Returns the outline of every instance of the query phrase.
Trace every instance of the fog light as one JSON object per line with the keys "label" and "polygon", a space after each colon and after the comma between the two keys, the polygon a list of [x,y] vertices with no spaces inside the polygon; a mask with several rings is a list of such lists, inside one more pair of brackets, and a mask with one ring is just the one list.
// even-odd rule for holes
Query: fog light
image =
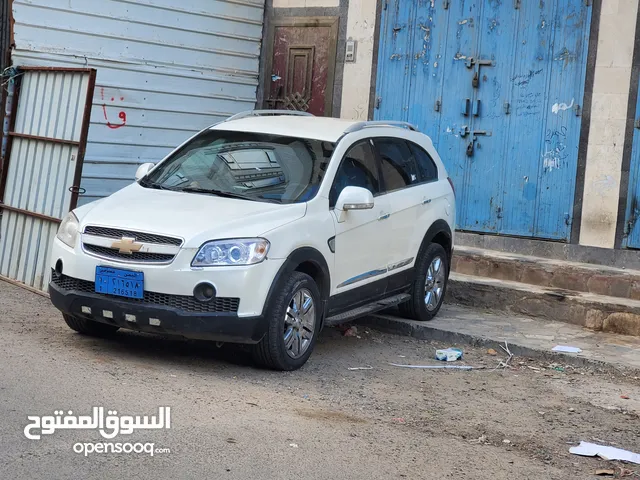
{"label": "fog light", "polygon": [[216,294],[215,288],[212,284],[208,283],[199,283],[194,289],[194,295],[197,300],[201,302],[208,302],[215,298]]}
{"label": "fog light", "polygon": [[125,314],[125,320],[129,322],[135,323],[136,321],[136,316],[131,314]]}
{"label": "fog light", "polygon": [[91,307],[86,306],[82,306],[81,309],[82,313],[87,314],[91,314],[92,312],[92,311]]}
{"label": "fog light", "polygon": [[149,318],[149,324],[152,326],[160,326],[161,323],[159,319],[155,318]]}
{"label": "fog light", "polygon": [[106,318],[113,319],[113,311],[103,310],[103,317]]}

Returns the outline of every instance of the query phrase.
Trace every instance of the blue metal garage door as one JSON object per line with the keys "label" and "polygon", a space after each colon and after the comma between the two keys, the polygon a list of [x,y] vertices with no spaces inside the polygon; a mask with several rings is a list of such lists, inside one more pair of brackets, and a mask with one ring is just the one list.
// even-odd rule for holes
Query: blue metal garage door
{"label": "blue metal garage door", "polygon": [[629,176],[629,182],[628,201],[626,215],[626,221],[624,231],[624,247],[640,249],[640,149],[640,95],[638,95],[636,107],[636,118],[633,139],[633,143]]}
{"label": "blue metal garage door", "polygon": [[571,227],[589,35],[592,9],[585,0],[387,0],[383,7],[377,78],[375,119],[391,119],[409,121],[431,136],[445,162],[458,192],[458,229],[471,231],[563,240],[568,240]]}

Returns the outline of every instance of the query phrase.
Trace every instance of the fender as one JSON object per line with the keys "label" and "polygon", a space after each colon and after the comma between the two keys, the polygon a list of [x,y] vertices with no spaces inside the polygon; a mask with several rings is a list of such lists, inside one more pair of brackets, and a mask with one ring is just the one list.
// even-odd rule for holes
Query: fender
{"label": "fender", "polygon": [[428,247],[428,246],[439,233],[444,233],[448,238],[450,245],[449,251],[447,253],[449,258],[447,259],[450,267],[453,249],[452,240],[452,234],[451,229],[446,221],[440,219],[435,221],[427,231],[423,239],[420,249],[420,251]]}
{"label": "fender", "polygon": [[330,274],[327,262],[324,257],[319,251],[312,247],[302,247],[293,251],[287,258],[275,276],[268,292],[267,298],[263,307],[263,316],[267,314],[275,290],[281,282],[282,279],[296,270],[298,266],[305,262],[310,262],[321,271],[323,278],[323,285],[317,285],[321,293],[323,306],[322,311],[322,316],[323,320],[326,309],[330,288]]}

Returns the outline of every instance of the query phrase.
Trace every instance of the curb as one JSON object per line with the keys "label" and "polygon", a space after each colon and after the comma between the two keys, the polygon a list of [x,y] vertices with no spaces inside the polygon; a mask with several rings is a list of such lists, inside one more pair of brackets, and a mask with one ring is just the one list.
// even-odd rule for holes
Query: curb
{"label": "curb", "polygon": [[[421,340],[428,340],[454,344],[463,344],[486,349],[492,348],[499,352],[503,351],[499,345],[504,345],[504,341],[499,341],[486,337],[432,327],[426,323],[422,323],[382,314],[374,314],[357,320],[357,323],[386,333],[412,337]],[[508,347],[515,357],[526,357],[578,367],[596,368],[600,373],[613,373],[640,374],[640,369],[575,355],[559,353],[530,347],[515,343],[508,342]]]}

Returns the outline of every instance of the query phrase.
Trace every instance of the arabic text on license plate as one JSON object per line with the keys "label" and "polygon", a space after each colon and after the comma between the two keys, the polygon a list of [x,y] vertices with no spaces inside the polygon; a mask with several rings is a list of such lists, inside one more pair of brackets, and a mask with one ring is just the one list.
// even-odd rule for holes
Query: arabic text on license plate
{"label": "arabic text on license plate", "polygon": [[138,272],[108,267],[97,266],[96,268],[95,285],[95,291],[98,293],[108,294],[130,298],[143,298],[144,292],[144,276],[143,272]]}

